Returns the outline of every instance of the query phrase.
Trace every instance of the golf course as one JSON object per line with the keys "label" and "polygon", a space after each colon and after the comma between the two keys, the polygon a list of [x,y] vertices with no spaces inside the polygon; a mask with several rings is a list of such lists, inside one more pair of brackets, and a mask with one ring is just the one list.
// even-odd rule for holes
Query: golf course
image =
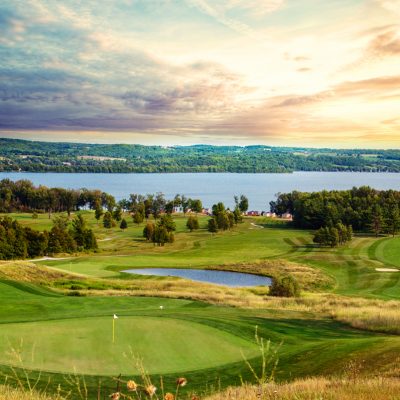
{"label": "golf course", "polygon": [[[261,368],[262,359],[255,335],[271,342],[271,349],[277,352],[279,359],[276,370],[276,379],[280,381],[316,375],[339,376],[345,372],[351,362],[359,363],[362,373],[385,375],[399,367],[400,347],[398,308],[400,297],[400,250],[398,237],[357,235],[349,244],[335,248],[316,247],[312,242],[312,231],[292,229],[290,222],[262,217],[247,218],[231,230],[212,234],[206,230],[207,217],[199,215],[200,229],[192,232],[186,228],[187,217],[180,214],[174,215],[176,226],[175,242],[164,246],[155,246],[142,238],[143,224],[133,224],[127,214],[128,228],[123,230],[118,227],[107,229],[97,222],[92,211],[80,211],[97,238],[99,249],[93,252],[60,255],[23,261],[0,261],[0,355],[1,373],[9,379],[38,379],[37,388],[53,388],[66,384],[65,376],[82,376],[89,393],[96,393],[100,382],[105,393],[115,387],[114,377],[139,379],[144,369],[153,382],[158,382],[162,375],[166,389],[173,388],[176,376],[185,376],[189,382],[186,393],[204,393],[231,385],[239,385],[242,380],[252,382],[254,378],[245,360],[256,369]],[[301,297],[294,299],[268,297],[268,287],[231,288],[191,281],[175,277],[146,276],[123,273],[126,269],[155,267],[194,268],[247,272],[273,277],[287,273],[296,277],[302,288]],[[52,221],[45,213],[33,219],[31,214],[8,214],[24,225],[38,230],[51,229]]]}

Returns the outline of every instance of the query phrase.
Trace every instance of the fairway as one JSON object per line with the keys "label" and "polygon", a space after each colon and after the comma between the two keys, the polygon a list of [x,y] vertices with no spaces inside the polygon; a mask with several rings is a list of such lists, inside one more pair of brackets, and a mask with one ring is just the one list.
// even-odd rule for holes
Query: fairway
{"label": "fairway", "polygon": [[3,327],[0,334],[0,362],[7,363],[10,347],[17,346],[23,341],[23,355],[25,367],[34,369],[69,373],[74,372],[78,373],[112,375],[137,373],[135,359],[141,359],[148,373],[161,374],[214,367],[240,360],[242,351],[247,357],[255,355],[256,346],[251,342],[214,328],[198,323],[166,317],[120,317],[116,322],[116,335],[114,345],[112,341],[112,317],[61,320],[18,324],[9,324]]}

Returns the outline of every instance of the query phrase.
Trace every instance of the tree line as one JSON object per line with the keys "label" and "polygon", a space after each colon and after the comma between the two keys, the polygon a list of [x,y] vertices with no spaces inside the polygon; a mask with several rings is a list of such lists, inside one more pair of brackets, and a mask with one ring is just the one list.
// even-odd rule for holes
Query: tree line
{"label": "tree line", "polygon": [[202,200],[188,198],[184,195],[177,194],[173,199],[167,200],[162,193],[144,195],[138,194],[131,194],[129,198],[117,202],[114,196],[100,190],[80,189],[50,188],[42,185],[34,186],[32,182],[28,180],[13,181],[9,179],[2,179],[0,183],[0,212],[4,213],[17,212],[33,212],[48,213],[50,219],[52,212],[66,212],[69,216],[72,212],[84,209],[95,210],[97,220],[105,217],[107,226],[114,221],[120,221],[122,212],[130,211],[134,217],[134,222],[141,223],[151,215],[156,219],[163,213],[171,213],[178,208],[185,214],[190,210],[196,213],[202,212]]}
{"label": "tree line", "polygon": [[335,227],[338,223],[348,226],[357,231],[370,232],[377,236],[381,234],[397,234],[400,228],[400,191],[388,190],[378,190],[365,186],[349,190],[335,191],[324,191],[308,193],[295,191],[278,195],[276,201],[270,202],[271,211],[279,215],[288,212],[292,214],[294,226],[309,229],[318,229],[322,227]]}
{"label": "tree line", "polygon": [[134,172],[146,173],[163,172],[233,172],[246,173],[308,171],[381,171],[400,172],[400,150],[334,149],[320,149],[261,146],[214,146],[210,145],[176,146],[167,147],[161,146],[84,144],[80,143],[53,143],[0,138],[0,171],[61,172],[92,172],[111,173]]}
{"label": "tree line", "polygon": [[0,218],[0,259],[3,260],[32,258],[59,253],[72,253],[76,251],[91,250],[97,249],[97,242],[94,234],[92,230],[88,228],[85,220],[82,215],[77,215],[72,221],[67,217],[61,215],[53,218],[53,226],[50,231],[46,231],[41,232],[22,225],[17,221],[7,216]]}

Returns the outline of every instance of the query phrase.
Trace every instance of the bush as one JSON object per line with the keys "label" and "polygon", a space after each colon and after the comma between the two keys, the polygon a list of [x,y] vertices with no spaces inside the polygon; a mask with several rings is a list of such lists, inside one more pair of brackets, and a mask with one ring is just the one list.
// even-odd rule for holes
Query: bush
{"label": "bush", "polygon": [[186,224],[187,228],[191,231],[199,229],[199,222],[197,217],[195,216],[189,216],[189,217]]}
{"label": "bush", "polygon": [[294,277],[290,275],[282,278],[278,277],[274,279],[271,287],[268,295],[278,297],[298,297],[300,294],[300,287],[297,281]]}

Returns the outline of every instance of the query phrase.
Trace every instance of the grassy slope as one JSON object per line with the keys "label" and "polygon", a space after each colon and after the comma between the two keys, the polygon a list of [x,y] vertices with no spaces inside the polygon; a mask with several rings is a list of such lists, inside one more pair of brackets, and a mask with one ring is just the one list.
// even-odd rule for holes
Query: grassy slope
{"label": "grassy slope", "polygon": [[[376,268],[399,266],[400,254],[399,238],[376,238],[368,236],[357,236],[349,245],[335,249],[318,248],[312,245],[311,232],[289,229],[287,223],[274,222],[260,218],[247,219],[232,231],[211,235],[204,229],[192,233],[188,232],[185,226],[186,219],[180,216],[176,218],[177,228],[176,243],[160,248],[145,242],[141,236],[143,226],[134,226],[126,215],[130,226],[124,233],[118,228],[107,230],[96,223],[92,213],[85,212],[86,217],[99,238],[100,253],[93,255],[75,257],[68,259],[42,263],[69,271],[100,277],[110,277],[117,276],[116,271],[127,268],[144,267],[187,267],[197,268],[215,265],[227,265],[258,260],[287,260],[308,265],[321,270],[336,280],[336,287],[334,292],[339,294],[390,299],[400,298],[400,273],[376,272]],[[42,229],[51,227],[51,221],[43,214],[36,220],[25,214],[16,214],[15,217],[25,224]],[[206,227],[207,217],[200,217],[202,227]]]}
{"label": "grassy slope", "polygon": [[[160,299],[154,298],[67,297],[57,296],[50,292],[48,297],[45,289],[33,294],[29,286],[26,292],[22,283],[19,287],[2,282],[0,286],[1,300],[0,319],[3,323],[2,336],[8,338],[9,345],[18,347],[20,337],[24,338],[22,354],[28,367],[36,367],[50,370],[75,355],[80,360],[75,363],[79,370],[94,372],[97,367],[100,374],[132,371],[133,376],[138,374],[129,359],[124,358],[123,353],[129,353],[130,347],[142,357],[146,366],[148,361],[150,371],[163,373],[168,377],[172,364],[192,381],[192,387],[203,388],[222,375],[222,385],[237,383],[239,374],[248,375],[241,358],[239,347],[243,347],[253,353],[249,342],[253,336],[255,325],[259,326],[260,335],[269,338],[275,343],[283,341],[278,374],[281,378],[319,373],[333,373],[341,370],[349,357],[368,359],[370,353],[376,363],[383,348],[394,354],[400,354],[400,342],[397,338],[354,330],[334,321],[314,318],[307,313],[254,311],[212,306],[191,301],[163,299],[164,310],[159,309]],[[145,337],[141,327],[134,333],[125,327],[120,330],[118,338],[121,342],[113,347],[109,337],[111,333],[111,317],[114,312],[120,316],[118,322],[123,326],[126,322],[134,330],[134,320],[128,317],[140,318],[149,317],[154,321],[156,331]],[[182,340],[182,346],[188,346],[189,341],[197,343],[197,348],[188,353],[176,350]],[[170,318],[164,329],[157,318]],[[48,344],[49,338],[52,351],[47,354],[41,353]],[[200,358],[214,351],[213,359]],[[210,332],[214,332],[212,340],[203,339]],[[35,344],[37,357],[30,358]],[[7,344],[2,340],[1,351],[6,350]],[[44,333],[36,337],[31,335],[32,331]],[[179,326],[183,327],[181,336],[176,334]],[[205,328],[192,330],[198,323]],[[62,379],[53,375],[52,380]],[[220,340],[228,342],[222,346]],[[33,324],[25,321],[39,321]],[[106,367],[107,362],[114,365]],[[254,359],[256,365],[260,359]],[[135,347],[140,341],[140,348]],[[191,355],[194,359],[188,360]]]}
{"label": "grassy slope", "polygon": [[[337,283],[334,292],[341,294],[381,298],[400,298],[400,273],[377,273],[375,267],[392,266],[400,250],[396,247],[397,239],[386,238],[356,237],[349,246],[337,249],[318,249],[311,245],[311,236],[309,232],[289,229],[287,224],[275,223],[261,219],[248,219],[232,231],[213,235],[203,230],[192,233],[187,232],[184,218],[178,216],[176,242],[159,249],[141,239],[142,226],[137,227],[130,223],[129,229],[123,232],[117,228],[106,230],[98,225],[90,213],[84,212],[99,239],[100,253],[81,256],[63,260],[41,262],[66,271],[72,271],[99,277],[119,277],[117,270],[135,267],[202,267],[212,265],[227,265],[254,260],[287,260],[309,265],[334,277]],[[189,301],[164,299],[162,301],[171,317],[187,321],[197,322],[233,335],[252,337],[255,325],[260,326],[261,334],[275,342],[284,341],[278,376],[283,377],[338,372],[350,357],[370,361],[366,363],[366,368],[390,363],[400,352],[400,343],[398,337],[373,334],[355,330],[330,320],[319,319],[308,313],[295,312],[251,311],[217,307]],[[29,321],[109,316],[115,313],[128,316],[153,316],[159,312],[160,299],[149,298],[61,297],[29,285],[12,285],[8,283],[1,286],[0,297],[3,305],[0,309],[0,320],[4,323]],[[206,370],[187,372],[194,386],[205,387],[204,375],[208,377],[206,382],[210,383],[222,375],[222,385],[237,383],[239,373],[243,372],[243,363],[239,362]],[[44,214],[34,221],[30,216],[18,214],[17,218],[23,223],[41,229],[50,227],[51,223]],[[201,223],[204,228],[207,219],[201,216]],[[90,351],[84,345],[81,352]],[[264,229],[251,224],[264,225]]]}

